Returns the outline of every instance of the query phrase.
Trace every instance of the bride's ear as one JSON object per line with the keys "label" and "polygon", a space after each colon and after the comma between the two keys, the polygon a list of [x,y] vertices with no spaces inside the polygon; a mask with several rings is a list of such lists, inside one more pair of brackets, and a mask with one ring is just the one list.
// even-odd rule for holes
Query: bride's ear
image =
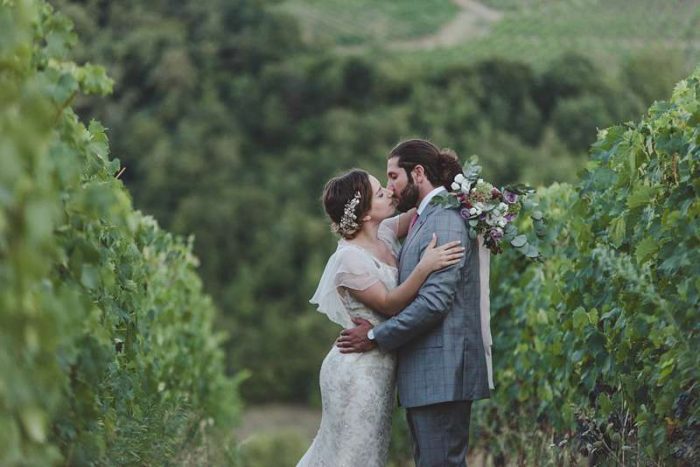
{"label": "bride's ear", "polygon": [[363,221],[361,222],[367,222],[371,220],[373,218],[369,215],[364,216],[361,220]]}

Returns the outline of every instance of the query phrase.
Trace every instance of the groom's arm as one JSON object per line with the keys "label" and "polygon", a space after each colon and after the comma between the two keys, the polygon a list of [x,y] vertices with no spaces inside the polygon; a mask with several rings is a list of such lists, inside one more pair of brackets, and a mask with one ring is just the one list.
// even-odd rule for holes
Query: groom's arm
{"label": "groom's arm", "polygon": [[[465,255],[459,263],[431,274],[420,289],[415,300],[396,316],[374,327],[374,340],[383,350],[393,350],[430,330],[442,321],[446,316],[451,307],[467,256],[470,254],[472,243],[468,238],[465,222],[455,210],[444,210],[431,216],[431,225],[426,225],[422,228],[437,233],[438,243],[442,244],[450,241],[459,240],[466,249]],[[420,246],[421,256],[428,243]]]}

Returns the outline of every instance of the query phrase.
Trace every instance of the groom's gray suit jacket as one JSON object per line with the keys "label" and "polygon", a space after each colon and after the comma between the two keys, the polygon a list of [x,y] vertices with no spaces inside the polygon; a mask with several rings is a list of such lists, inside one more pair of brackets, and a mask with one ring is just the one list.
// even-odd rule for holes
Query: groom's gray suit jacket
{"label": "groom's gray suit jacket", "polygon": [[451,401],[464,401],[482,399],[490,396],[480,320],[479,258],[477,240],[469,240],[465,223],[456,210],[429,204],[420,216],[406,239],[399,256],[399,282],[404,282],[418,263],[434,231],[440,244],[459,239],[465,247],[465,255],[460,263],[431,274],[422,286],[413,302],[400,313],[374,328],[375,339],[381,349],[398,351],[398,368],[397,381],[400,404],[404,407],[416,407]]}

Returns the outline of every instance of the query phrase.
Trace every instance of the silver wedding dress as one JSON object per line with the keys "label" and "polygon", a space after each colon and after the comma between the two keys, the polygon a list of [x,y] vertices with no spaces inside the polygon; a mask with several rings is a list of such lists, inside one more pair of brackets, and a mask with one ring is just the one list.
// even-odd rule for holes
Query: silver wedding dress
{"label": "silver wedding dress", "polygon": [[[341,354],[335,344],[322,362],[320,380],[322,403],[322,418],[319,430],[312,444],[296,467],[380,467],[386,464],[389,446],[392,414],[395,404],[395,378],[396,358],[394,354],[375,349],[365,353]],[[311,302],[332,321],[346,328],[354,327],[351,318],[360,317],[377,324],[386,318],[353,298],[346,289],[363,290],[380,281],[389,290],[397,286],[397,269],[380,261],[366,250],[340,239],[336,251],[328,261],[317,290]],[[390,246],[396,256],[399,246],[396,236],[398,216],[384,221],[380,226],[379,238]]]}

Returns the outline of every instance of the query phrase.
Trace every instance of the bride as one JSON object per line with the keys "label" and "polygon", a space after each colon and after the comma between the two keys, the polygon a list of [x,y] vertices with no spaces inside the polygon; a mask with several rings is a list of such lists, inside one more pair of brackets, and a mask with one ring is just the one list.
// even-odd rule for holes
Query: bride
{"label": "bride", "polygon": [[[363,318],[374,324],[398,313],[414,299],[421,285],[432,272],[457,263],[463,255],[464,249],[455,241],[436,248],[435,235],[412,274],[397,288],[397,259],[400,246],[398,239],[406,236],[415,209],[396,217],[393,193],[383,188],[377,179],[364,171],[356,169],[328,181],[323,192],[324,208],[331,220],[333,230],[341,236],[336,251],[329,259],[315,294],[310,301],[332,321],[346,328],[353,327],[353,319]],[[389,447],[391,420],[395,397],[395,355],[376,348],[368,352],[343,354],[334,345],[322,363],[320,374],[322,417],[320,428],[311,446],[296,467],[326,466],[331,467],[372,467],[385,465]]]}

